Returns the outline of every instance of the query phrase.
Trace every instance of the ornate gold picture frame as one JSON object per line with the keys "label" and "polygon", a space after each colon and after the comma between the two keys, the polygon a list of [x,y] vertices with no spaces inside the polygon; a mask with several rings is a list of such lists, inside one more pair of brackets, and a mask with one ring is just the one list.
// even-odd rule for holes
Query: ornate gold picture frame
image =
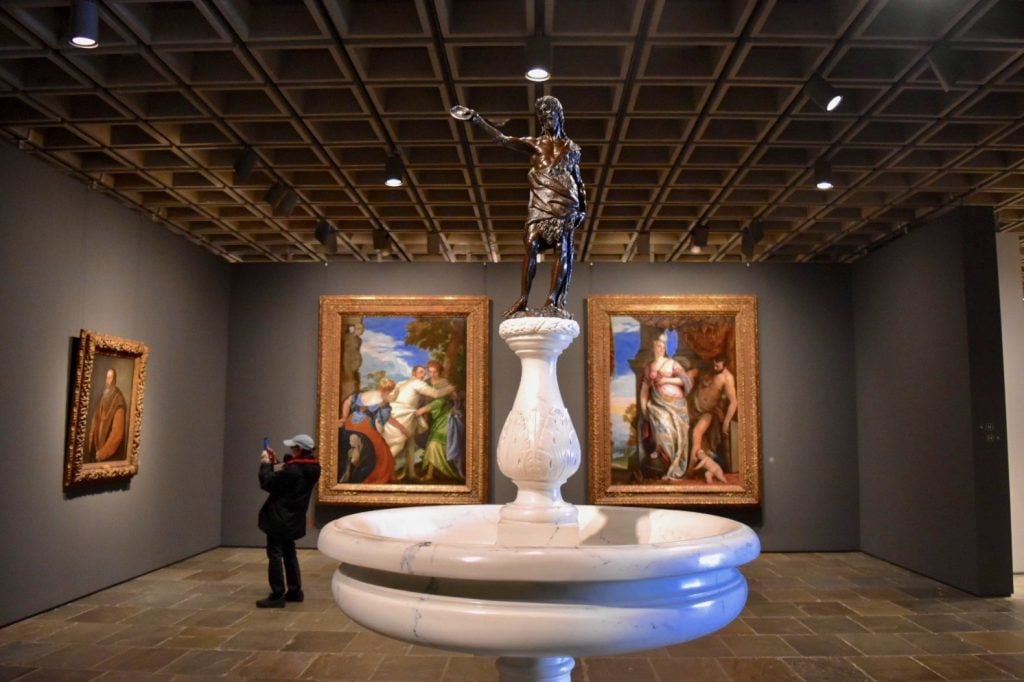
{"label": "ornate gold picture frame", "polygon": [[703,295],[670,297],[598,296],[588,299],[589,498],[592,503],[667,506],[724,505],[758,505],[761,501],[761,473],[757,304],[754,296]]}
{"label": "ornate gold picture frame", "polygon": [[64,475],[64,487],[130,478],[138,472],[139,453],[148,349],[145,343],[82,329],[78,341],[73,370],[73,382]]}
{"label": "ornate gold picture frame", "polygon": [[488,441],[489,299],[476,296],[423,297],[322,296],[320,300],[318,451],[322,472],[318,487],[319,504],[381,505],[486,503],[487,493]]}

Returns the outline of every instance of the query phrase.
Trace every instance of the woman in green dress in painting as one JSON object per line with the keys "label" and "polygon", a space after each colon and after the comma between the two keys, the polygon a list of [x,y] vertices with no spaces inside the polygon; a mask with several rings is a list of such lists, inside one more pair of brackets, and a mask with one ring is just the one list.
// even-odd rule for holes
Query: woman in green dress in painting
{"label": "woman in green dress in painting", "polygon": [[[453,413],[456,395],[452,393],[433,400],[416,412],[420,414],[429,415],[430,425],[422,461],[425,471],[422,480],[430,482],[439,479],[451,479],[457,481],[464,481],[464,475],[458,469],[459,454],[461,454],[462,440],[457,432],[461,422],[460,415]],[[442,364],[436,360],[432,360],[426,364],[431,386],[436,389],[444,389],[450,384],[442,375]]]}

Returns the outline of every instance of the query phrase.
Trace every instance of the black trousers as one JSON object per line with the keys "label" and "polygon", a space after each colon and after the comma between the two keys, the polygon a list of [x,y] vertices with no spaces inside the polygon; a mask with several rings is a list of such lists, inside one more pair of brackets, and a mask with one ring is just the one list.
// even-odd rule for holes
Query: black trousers
{"label": "black trousers", "polygon": [[268,535],[266,550],[268,561],[268,577],[271,593],[274,597],[284,596],[286,587],[288,591],[295,591],[301,589],[301,579],[299,565],[296,550],[295,541]]}

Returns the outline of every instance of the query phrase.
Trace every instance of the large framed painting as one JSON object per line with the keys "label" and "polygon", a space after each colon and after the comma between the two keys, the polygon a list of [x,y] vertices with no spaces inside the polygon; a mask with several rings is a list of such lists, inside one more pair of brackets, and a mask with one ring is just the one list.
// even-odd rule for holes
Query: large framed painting
{"label": "large framed painting", "polygon": [[139,452],[148,348],[145,343],[87,330],[81,330],[73,363],[73,380],[64,473],[64,488],[91,483],[130,478],[138,472]]}
{"label": "large framed painting", "polygon": [[487,465],[489,300],[485,297],[387,297],[321,296],[320,305],[318,440],[322,474],[317,491],[320,504],[390,505],[486,503]]}
{"label": "large framed painting", "polygon": [[761,500],[761,471],[758,371],[757,302],[754,296],[705,295],[669,297],[599,296],[588,299],[589,485],[590,500],[595,503],[664,506],[716,505],[758,505]]}

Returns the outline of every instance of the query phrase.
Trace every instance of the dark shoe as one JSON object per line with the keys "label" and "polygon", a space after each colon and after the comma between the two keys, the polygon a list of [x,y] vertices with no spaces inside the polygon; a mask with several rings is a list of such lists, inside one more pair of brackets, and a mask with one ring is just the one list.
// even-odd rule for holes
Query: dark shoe
{"label": "dark shoe", "polygon": [[301,589],[297,589],[295,590],[290,590],[285,593],[284,599],[289,602],[303,602],[304,598],[304,595]]}
{"label": "dark shoe", "polygon": [[259,608],[283,608],[285,605],[285,596],[276,596],[272,594],[267,597],[267,598],[256,601],[256,606]]}

